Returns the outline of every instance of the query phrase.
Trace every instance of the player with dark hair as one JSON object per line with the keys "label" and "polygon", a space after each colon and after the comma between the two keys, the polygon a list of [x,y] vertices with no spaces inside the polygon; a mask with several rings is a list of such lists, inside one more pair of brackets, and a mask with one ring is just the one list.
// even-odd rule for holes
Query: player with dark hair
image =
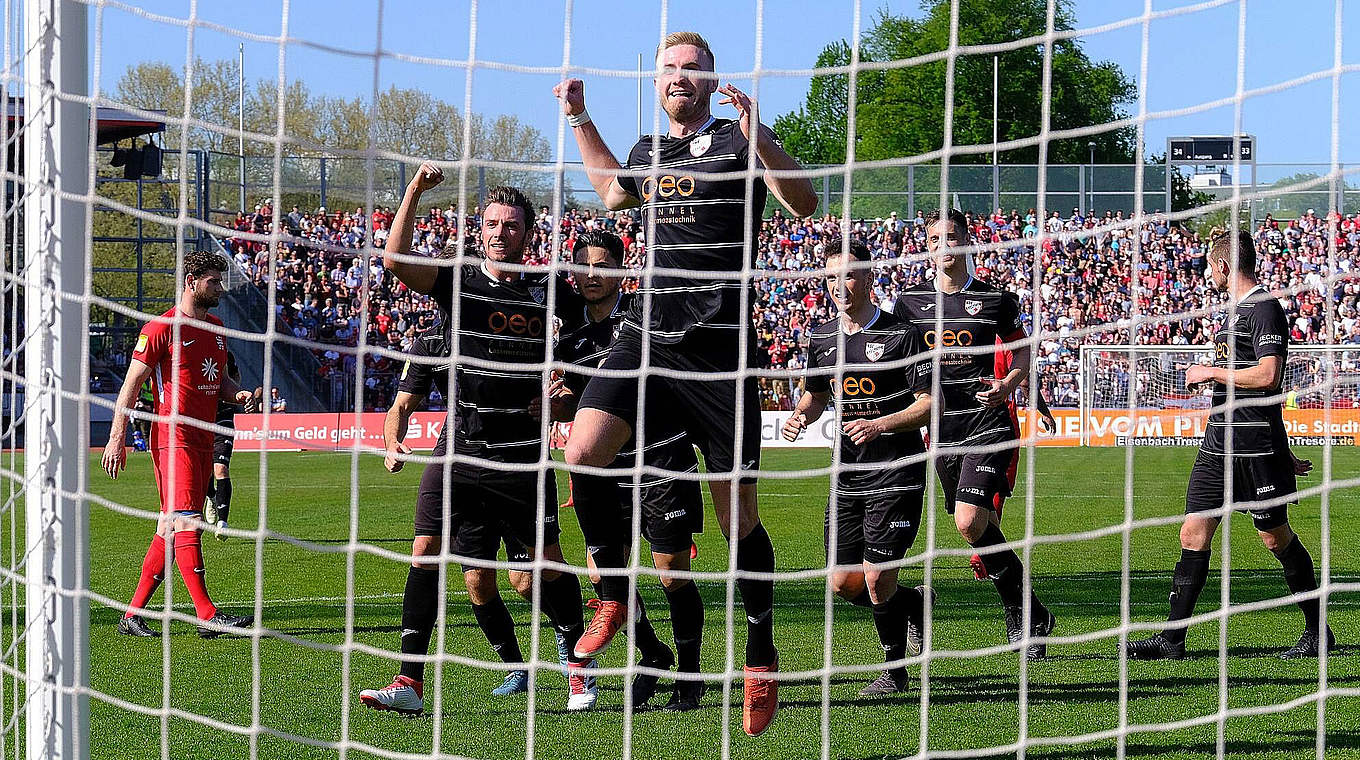
{"label": "player with dark hair", "polygon": [[[757,296],[738,274],[755,263],[755,243],[768,189],[792,213],[800,218],[813,213],[818,199],[809,180],[784,174],[801,168],[757,117],[755,102],[730,83],[720,88],[714,75],[714,55],[704,38],[692,32],[669,33],[657,51],[655,87],[670,128],[666,135],[641,137],[628,153],[626,167],[646,176],[626,175],[585,111],[583,82],[568,78],[554,89],[575,136],[591,183],[606,207],[613,210],[642,205],[649,231],[648,263],[666,271],[643,276],[639,293],[602,367],[616,371],[638,371],[643,365],[681,372],[730,373],[755,366],[756,339],[749,309],[742,310],[743,291]],[[566,455],[568,464],[607,467],[634,434],[644,443],[658,439],[651,429],[682,429],[703,452],[708,472],[727,476],[710,483],[717,521],[725,536],[737,543],[735,571],[770,574],[775,568],[773,547],[759,516],[755,476],[760,456],[760,406],[756,377],[703,380],[646,374],[645,408],[638,408],[638,377],[595,376],[582,395]],[[756,736],[769,726],[778,708],[777,655],[773,637],[773,580],[739,576],[737,582],[747,619],[743,729]],[[608,645],[608,633],[622,627],[611,620],[578,645],[577,655],[590,655]],[[739,111],[736,121],[713,117],[709,100],[718,91]],[[676,270],[721,271],[722,277],[677,275]],[[612,606],[597,613],[619,617],[624,609]],[[756,177],[742,177],[754,163]]]}
{"label": "player with dark hair", "polygon": [[[1233,302],[1226,325],[1214,335],[1214,366],[1192,365],[1185,374],[1186,387],[1213,383],[1213,409],[1188,482],[1184,521],[1180,530],[1181,555],[1174,572],[1167,628],[1149,638],[1126,642],[1126,655],[1139,659],[1183,659],[1187,627],[1180,622],[1190,617],[1207,579],[1213,539],[1225,509],[1242,509],[1249,513],[1263,543],[1281,563],[1289,592],[1299,596],[1318,589],[1312,558],[1288,522],[1288,504],[1297,504],[1296,477],[1311,472],[1311,462],[1293,456],[1283,422],[1281,387],[1287,359],[1289,332],[1287,317],[1280,303],[1257,280],[1254,242],[1249,232],[1223,234],[1212,240],[1206,261],[1213,290],[1230,294]],[[1285,659],[1317,657],[1322,647],[1335,648],[1335,639],[1330,627],[1322,633],[1318,598],[1298,599],[1306,626],[1297,643],[1280,656]],[[1231,495],[1224,493],[1231,469]]]}
{"label": "player with dark hair", "polygon": [[[524,273],[509,268],[522,262],[533,218],[532,205],[520,190],[510,187],[492,187],[484,201],[480,237],[484,257],[477,263],[443,265],[416,260],[410,252],[420,196],[444,180],[441,169],[424,163],[410,183],[391,225],[383,265],[410,289],[431,296],[443,313],[444,339],[456,361],[451,406],[458,410],[444,449],[434,452],[488,461],[488,466],[463,462],[427,467],[422,477],[415,520],[414,558],[406,584],[402,618],[402,654],[426,656],[438,611],[438,563],[420,559],[440,555],[446,529],[458,557],[483,562],[495,561],[502,536],[530,549],[530,558],[561,562],[554,473],[507,467],[538,464],[544,434],[538,410],[543,390],[543,369],[555,315],[571,326],[580,316],[580,302],[565,278],[544,272]],[[541,607],[571,648],[584,630],[581,589],[576,577],[555,570],[534,570],[541,575]],[[400,673],[388,687],[361,691],[360,700],[371,708],[416,715],[423,711],[423,660],[403,659]],[[567,710],[588,709],[598,696],[593,679],[585,670],[593,660],[571,657]],[[542,555],[537,554],[537,531],[542,530]]]}
{"label": "player with dark hair", "polygon": [[[940,350],[938,371],[940,386],[938,438],[931,441],[938,453],[937,474],[945,494],[946,508],[964,540],[977,551],[987,577],[991,578],[1002,602],[1008,641],[1018,643],[1027,635],[1044,638],[1052,632],[1057,620],[1031,590],[1029,626],[1024,619],[1025,588],[1022,562],[1013,549],[1005,548],[1006,539],[994,517],[998,497],[1011,491],[1005,475],[1018,445],[1018,431],[1006,409],[1007,400],[1028,375],[1031,351],[1021,322],[1017,296],[969,276],[967,256],[953,250],[968,243],[968,225],[962,213],[951,208],[947,213],[937,210],[927,216],[927,245],[936,262],[936,276],[899,293],[893,313],[921,328],[928,348]],[[1005,377],[995,377],[995,355],[998,341],[1012,346],[1014,359]],[[1030,642],[1024,656],[1037,660],[1046,654],[1046,644]]]}
{"label": "player with dark hair", "polygon": [[[228,525],[232,487],[230,476],[230,463],[234,448],[234,435],[230,433],[215,433],[213,443],[213,477],[208,483],[204,508],[204,521],[213,526],[215,538],[226,541],[224,530]],[[243,408],[234,400],[222,399],[218,406],[216,424],[234,431],[234,416]],[[238,387],[242,378],[234,356],[229,350],[226,355],[226,374]]]}
{"label": "player with dark hair", "polygon": [[[657,474],[605,476],[574,472],[572,480],[576,514],[582,528],[600,606],[624,607],[622,615],[596,614],[585,635],[603,635],[595,627],[626,621],[629,583],[627,576],[598,573],[598,569],[627,568],[633,542],[634,487],[638,488],[642,536],[647,539],[670,609],[680,672],[698,674],[704,613],[700,592],[690,579],[674,577],[668,571],[690,571],[692,536],[703,529],[703,507],[699,481]],[[635,296],[621,292],[624,245],[615,234],[590,230],[577,236],[572,248],[576,284],[586,303],[585,316],[578,328],[562,335],[557,348],[560,361],[583,368],[598,368],[603,361]],[[687,436],[678,427],[671,433],[650,425],[645,460],[668,473],[697,473],[698,462]],[[645,667],[664,670],[676,663],[675,655],[657,636],[638,594],[633,597],[635,636]],[[699,680],[678,680],[666,710],[697,709],[706,685]],[[645,705],[656,691],[658,677],[640,672],[631,686],[634,707]],[[571,406],[587,386],[588,375],[567,368],[563,401]],[[619,470],[636,467],[635,444],[629,442],[612,463]]]}
{"label": "player with dark hair", "polygon": [[177,303],[143,328],[137,340],[128,371],[115,403],[109,439],[102,455],[102,469],[115,480],[126,464],[126,439],[128,417],[143,383],[149,379],[154,382],[155,414],[163,419],[152,424],[150,440],[154,476],[159,490],[162,515],[142,565],[140,579],[125,616],[118,621],[117,632],[140,637],[160,636],[141,618],[141,612],[164,578],[168,539],[173,541],[174,560],[193,601],[201,638],[211,638],[250,627],[254,617],[226,614],[213,604],[207,590],[201,544],[202,512],[212,468],[213,433],[207,426],[214,422],[221,399],[233,399],[249,409],[253,399],[250,392],[239,388],[225,372],[227,355],[224,335],[212,328],[222,328],[222,322],[208,310],[218,305],[223,288],[222,273],[228,267],[225,258],[213,252],[192,251],[185,254],[183,267],[184,285]]}
{"label": "player with dark hair", "polygon": [[[871,300],[873,275],[868,248],[856,241],[845,242],[833,237],[826,244],[827,288],[840,316],[812,330],[803,393],[782,431],[784,439],[794,443],[808,425],[818,420],[834,396],[840,431],[840,465],[826,511],[826,543],[834,569],[831,583],[838,594],[859,606],[870,607],[886,662],[896,663],[908,654],[908,620],[922,630],[925,586],[908,589],[898,586],[898,566],[919,530],[927,474],[921,428],[929,422],[931,411],[931,381],[929,355],[919,328],[879,309]],[[906,667],[895,663],[859,692],[863,696],[879,696],[906,691],[908,681]]]}

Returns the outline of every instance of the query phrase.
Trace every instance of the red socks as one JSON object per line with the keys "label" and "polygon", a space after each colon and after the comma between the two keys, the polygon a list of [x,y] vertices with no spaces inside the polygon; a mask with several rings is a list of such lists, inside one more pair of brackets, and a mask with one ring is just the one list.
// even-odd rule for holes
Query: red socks
{"label": "red socks", "polygon": [[131,617],[140,613],[159,586],[164,577],[166,561],[165,554],[166,545],[162,536],[156,533],[143,560],[140,578],[134,595],[130,602],[131,609],[126,613],[125,617]]}
{"label": "red socks", "polygon": [[200,535],[195,531],[180,531],[175,534],[175,555],[177,567],[194,603],[197,617],[201,620],[210,619],[216,612],[216,608],[209,596],[204,579],[204,565],[201,550]]}

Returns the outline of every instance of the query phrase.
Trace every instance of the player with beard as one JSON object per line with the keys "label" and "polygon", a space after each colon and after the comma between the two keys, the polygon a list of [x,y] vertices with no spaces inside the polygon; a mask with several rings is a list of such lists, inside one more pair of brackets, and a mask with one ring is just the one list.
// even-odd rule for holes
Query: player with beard
{"label": "player with beard", "polygon": [[[580,318],[580,301],[565,278],[545,272],[523,273],[508,267],[522,263],[533,218],[532,205],[518,188],[492,187],[485,198],[479,235],[485,258],[454,266],[427,263],[410,253],[420,196],[444,180],[441,169],[424,163],[410,183],[392,223],[383,265],[413,291],[430,296],[440,308],[455,375],[450,405],[456,410],[452,433],[441,438],[446,448],[434,451],[437,458],[451,450],[461,461],[427,467],[422,477],[416,512],[412,563],[406,583],[402,619],[402,654],[426,656],[438,611],[438,561],[422,560],[440,555],[446,529],[453,540],[452,554],[484,563],[496,560],[502,536],[528,547],[537,547],[537,531],[543,530],[541,557],[531,549],[529,558],[561,562],[554,471],[537,472],[544,428],[534,410],[541,401],[543,370],[555,315],[545,305],[552,302],[567,326]],[[541,573],[541,607],[571,648],[583,632],[581,587],[575,577],[555,570],[534,570]],[[360,700],[371,708],[415,715],[423,711],[423,659],[403,659],[400,673],[388,687],[361,691]],[[589,709],[598,697],[589,658],[571,658],[567,710]],[[468,589],[474,603],[489,602],[474,585]]]}
{"label": "player with beard", "polygon": [[925,586],[908,589],[898,586],[898,562],[905,556],[919,530],[927,474],[921,428],[930,422],[931,384],[929,355],[919,328],[879,309],[871,300],[871,255],[862,243],[833,238],[826,242],[827,290],[841,314],[811,331],[803,393],[781,432],[790,444],[820,417],[833,398],[840,431],[840,465],[826,511],[826,540],[830,561],[836,565],[831,582],[837,593],[860,606],[870,606],[888,669],[859,692],[863,696],[881,696],[905,691],[909,682],[905,666],[896,663],[908,655],[908,621],[922,630]]}
{"label": "player with beard", "polygon": [[[669,126],[667,135],[641,137],[627,155],[627,176],[586,112],[582,81],[568,78],[554,89],[575,136],[591,183],[606,207],[615,210],[642,205],[649,234],[648,263],[667,271],[643,276],[639,292],[602,367],[614,371],[638,371],[643,365],[690,373],[732,373],[754,366],[756,340],[749,310],[742,310],[743,291],[756,298],[739,273],[755,263],[755,243],[768,189],[795,217],[806,217],[816,209],[817,197],[808,179],[782,175],[800,168],[758,118],[755,102],[731,84],[718,88],[712,50],[700,35],[690,32],[669,33],[657,51],[655,86]],[[683,430],[703,452],[708,471],[721,477],[710,482],[716,518],[727,539],[736,541],[736,571],[767,574],[775,570],[773,546],[759,516],[755,473],[760,457],[760,406],[756,377],[704,380],[646,374],[646,408],[638,409],[638,377],[594,376],[583,393],[566,454],[568,464],[607,468],[634,434],[645,443],[659,438],[651,430]],[[743,729],[752,736],[769,727],[778,708],[778,657],[773,638],[773,580],[740,576],[737,581],[747,619]],[[603,649],[622,623],[613,618],[593,628],[597,633],[578,642],[577,654],[589,656]],[[709,103],[715,91],[739,112],[737,121],[714,118]],[[724,276],[687,276],[677,270],[718,271]],[[626,613],[621,605],[597,612],[617,619]],[[753,159],[757,175],[745,178]]]}
{"label": "player with beard", "polygon": [[[1311,472],[1311,462],[1293,456],[1283,421],[1281,387],[1287,361],[1289,324],[1280,302],[1257,282],[1255,245],[1249,231],[1221,235],[1212,240],[1207,258],[1211,285],[1216,292],[1229,294],[1234,302],[1227,324],[1214,336],[1215,358],[1213,366],[1195,365],[1186,370],[1186,387],[1213,383],[1213,408],[1187,487],[1185,518],[1180,533],[1181,555],[1174,572],[1167,628],[1151,637],[1126,643],[1127,656],[1139,659],[1183,659],[1187,627],[1180,622],[1190,617],[1207,578],[1213,540],[1225,507],[1248,511],[1263,543],[1281,563],[1287,587],[1292,594],[1305,595],[1318,589],[1312,558],[1288,522],[1288,504],[1297,504],[1296,477]],[[1306,626],[1297,643],[1280,656],[1285,659],[1317,658],[1322,647],[1336,648],[1331,628],[1322,631],[1318,598],[1299,599]],[[1231,468],[1231,499],[1225,502],[1226,479]]]}
{"label": "player with beard", "polygon": [[[704,613],[700,592],[690,579],[674,577],[668,571],[690,571],[692,535],[702,530],[702,497],[698,481],[654,474],[608,476],[574,473],[572,479],[576,513],[584,535],[600,606],[628,607],[628,576],[598,573],[597,568],[614,569],[627,567],[633,542],[633,490],[638,486],[642,534],[648,541],[671,612],[672,627],[682,673],[698,674]],[[577,329],[563,334],[557,348],[559,361],[584,368],[597,368],[604,359],[635,296],[621,292],[624,247],[621,240],[610,232],[592,231],[578,235],[572,248],[576,283],[586,302],[585,318]],[[647,443],[646,460],[669,473],[696,473],[699,465],[692,446],[681,429],[666,434],[659,428],[648,428],[653,438]],[[644,667],[664,670],[676,663],[675,655],[659,640],[647,616],[640,595],[634,594],[635,636]],[[705,687],[702,680],[678,680],[666,709],[680,711],[697,708]],[[657,690],[657,675],[638,673],[631,687],[634,707],[644,706]],[[568,369],[563,402],[571,406],[587,386],[588,375]],[[617,456],[613,466],[627,471],[637,465],[635,447],[631,441]],[[626,619],[627,609],[623,615],[596,614],[585,635],[602,635],[594,627]]]}
{"label": "player with beard", "polygon": [[[967,256],[953,250],[968,243],[968,225],[962,213],[952,209],[946,214],[936,209],[927,218],[927,245],[936,262],[936,277],[899,293],[893,313],[923,330],[927,346],[941,349],[938,371],[941,392],[938,435],[932,443],[938,453],[937,474],[945,494],[946,506],[960,533],[979,556],[1002,601],[1008,640],[1016,644],[1026,637],[1048,637],[1057,622],[1053,614],[1030,592],[1030,623],[1027,630],[1024,617],[1025,588],[1022,563],[1013,549],[1002,547],[1007,541],[994,517],[997,496],[1010,493],[1006,473],[1018,442],[1018,431],[1006,409],[1007,400],[1029,374],[1030,350],[1020,318],[1017,296],[969,276]],[[995,377],[995,355],[998,341],[1013,345],[1013,360],[1005,377]],[[1027,659],[1040,659],[1047,653],[1045,643],[1030,643],[1024,652]]]}
{"label": "player with beard", "polygon": [[183,268],[184,284],[178,303],[143,328],[137,340],[130,365],[114,407],[110,435],[102,456],[102,469],[115,480],[126,464],[126,439],[128,415],[144,382],[152,378],[156,416],[163,418],[178,414],[178,420],[157,419],[151,427],[150,446],[154,476],[159,490],[161,513],[156,533],[143,560],[139,582],[126,614],[117,624],[118,633],[142,637],[160,636],[141,618],[141,612],[164,578],[168,540],[173,541],[173,557],[193,601],[201,638],[212,638],[250,627],[254,617],[225,614],[216,608],[207,591],[201,544],[202,512],[212,471],[213,433],[207,426],[214,423],[221,400],[231,398],[248,409],[254,400],[250,392],[239,388],[225,372],[227,356],[221,321],[207,310],[217,306],[223,289],[222,274],[228,266],[223,256],[210,252],[186,252]]}

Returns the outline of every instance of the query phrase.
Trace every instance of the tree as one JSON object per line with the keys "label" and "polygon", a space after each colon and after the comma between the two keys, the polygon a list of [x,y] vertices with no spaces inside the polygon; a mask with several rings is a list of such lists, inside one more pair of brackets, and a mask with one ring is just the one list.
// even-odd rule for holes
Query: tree
{"label": "tree", "polygon": [[[942,59],[875,72],[860,72],[857,77],[856,159],[874,160],[926,154],[944,147],[947,60]],[[1065,39],[1054,42],[1049,100],[1050,129],[1055,131],[1111,123],[1127,116],[1126,106],[1135,98],[1135,87],[1114,63],[1090,61],[1077,39]],[[801,110],[777,119],[774,127],[794,155],[809,164],[844,161],[848,75],[825,75],[814,77]],[[1003,141],[1035,137],[1041,132],[1044,56],[1041,44],[999,53],[998,136]],[[935,54],[949,49],[950,0],[926,0],[923,17],[918,20],[882,11],[861,40],[861,60],[896,61]],[[958,42],[962,45],[1009,42],[1045,34],[1047,0],[960,0]],[[990,144],[992,135],[992,54],[959,56],[955,60],[951,141],[954,147]],[[1087,142],[1095,142],[1095,160],[1105,163],[1130,163],[1136,160],[1136,133],[1131,125],[1078,138],[1049,141],[1048,163],[1085,163],[1091,158]],[[842,40],[828,45],[817,60],[818,67],[848,64],[850,47]],[[1039,145],[1001,152],[1004,163],[1038,163]],[[1075,27],[1070,0],[1058,0],[1053,26],[1060,32]],[[950,163],[991,163],[991,152],[951,154]]]}

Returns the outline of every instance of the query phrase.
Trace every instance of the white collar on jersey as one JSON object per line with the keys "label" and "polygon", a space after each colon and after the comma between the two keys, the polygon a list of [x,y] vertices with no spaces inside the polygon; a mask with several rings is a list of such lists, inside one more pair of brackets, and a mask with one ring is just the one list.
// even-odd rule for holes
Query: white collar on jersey
{"label": "white collar on jersey", "polygon": [[[612,308],[610,313],[604,322],[619,315],[622,303],[622,289],[616,295],[616,301]],[[583,306],[583,313],[586,324],[600,324],[590,319],[589,306]]]}
{"label": "white collar on jersey", "polygon": [[841,330],[845,335],[850,336],[858,334],[867,330],[873,326],[881,315],[881,309],[877,306],[873,315],[870,320],[869,320],[857,330],[853,332],[846,330],[842,321],[840,327]]}
{"label": "white collar on jersey", "polygon": [[[490,280],[495,284],[508,284],[496,277],[490,272],[485,259],[484,258],[480,264],[480,271]],[[517,272],[516,280],[523,279],[525,274],[524,272]]]}

